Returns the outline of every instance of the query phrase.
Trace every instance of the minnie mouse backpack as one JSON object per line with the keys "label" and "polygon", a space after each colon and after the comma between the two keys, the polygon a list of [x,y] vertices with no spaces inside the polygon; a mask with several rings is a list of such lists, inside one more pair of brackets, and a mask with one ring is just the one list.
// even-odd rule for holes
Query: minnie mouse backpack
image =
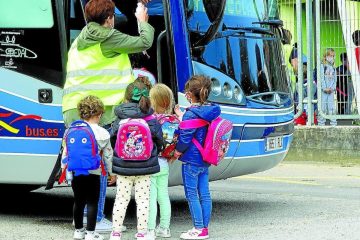
{"label": "minnie mouse backpack", "polygon": [[155,117],[151,115],[143,119],[125,119],[120,122],[119,128],[115,145],[115,150],[118,156],[122,159],[128,161],[146,161],[151,157],[151,153],[153,148],[153,144],[151,132],[147,122]]}

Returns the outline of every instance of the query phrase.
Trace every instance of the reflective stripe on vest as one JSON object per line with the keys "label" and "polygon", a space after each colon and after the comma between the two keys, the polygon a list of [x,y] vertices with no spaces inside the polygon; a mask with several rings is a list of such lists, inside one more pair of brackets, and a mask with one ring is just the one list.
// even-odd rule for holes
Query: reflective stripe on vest
{"label": "reflective stripe on vest", "polygon": [[77,38],[70,48],[68,55],[67,74],[63,94],[63,112],[76,108],[79,101],[85,96],[90,95],[94,95],[100,98],[103,102],[105,106],[114,106],[119,104],[123,99],[126,87],[135,80],[128,55],[127,54],[123,54],[110,58],[103,56],[100,45],[100,43],[92,46],[83,50],[77,50]]}

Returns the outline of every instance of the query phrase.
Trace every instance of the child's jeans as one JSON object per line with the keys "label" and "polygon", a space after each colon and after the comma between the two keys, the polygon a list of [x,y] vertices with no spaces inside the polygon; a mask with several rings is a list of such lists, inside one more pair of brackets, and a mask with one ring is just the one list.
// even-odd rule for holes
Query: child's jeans
{"label": "child's jeans", "polygon": [[207,228],[209,224],[211,216],[212,208],[212,202],[209,189],[209,172],[208,167],[200,167],[189,164],[182,164],[182,175],[185,192],[186,197],[188,202],[191,214],[194,227],[198,229]]}
{"label": "child's jeans", "polygon": [[134,185],[135,187],[135,197],[137,208],[137,217],[138,221],[137,224],[137,228],[138,232],[147,230],[148,221],[149,215],[150,175],[138,176],[123,176],[117,175],[117,191],[113,211],[113,231],[121,231],[127,208],[131,198],[131,192]]}
{"label": "child's jeans", "polygon": [[[321,108],[323,112],[324,113],[328,115],[335,115],[336,113],[334,99],[334,93],[328,94],[327,93],[323,93],[322,98]],[[324,126],[327,120],[320,115],[318,117],[318,125],[320,126]],[[331,119],[330,121],[330,125],[335,126],[337,125],[337,120],[335,119]]]}
{"label": "child's jeans", "polygon": [[160,213],[160,227],[165,228],[170,228],[171,209],[171,205],[168,190],[169,167],[163,167],[160,172],[151,176],[150,199],[150,208],[149,217],[148,230],[154,230],[156,226],[157,210],[157,203],[159,203]]}

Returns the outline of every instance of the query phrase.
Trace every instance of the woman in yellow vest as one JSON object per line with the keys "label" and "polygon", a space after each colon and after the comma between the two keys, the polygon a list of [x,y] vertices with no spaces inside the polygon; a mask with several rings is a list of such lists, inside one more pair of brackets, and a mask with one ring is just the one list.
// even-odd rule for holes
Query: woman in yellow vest
{"label": "woman in yellow vest", "polygon": [[[123,100],[126,87],[135,80],[132,70],[128,54],[140,52],[149,49],[152,45],[154,37],[154,28],[147,23],[148,19],[147,9],[143,5],[139,6],[135,14],[138,22],[140,36],[130,36],[120,32],[114,28],[114,13],[115,7],[112,0],[90,0],[85,7],[85,16],[88,23],[83,29],[80,34],[74,41],[68,53],[67,74],[62,104],[65,124],[67,127],[75,120],[79,119],[76,108],[79,101],[88,95],[94,95],[100,98],[105,106],[105,112],[101,118],[100,125],[105,126],[111,124],[115,119],[113,108],[118,105]],[[100,196],[98,206],[96,232],[106,232],[112,230],[112,223],[104,217],[104,208],[106,193],[107,181],[107,177],[101,176],[100,183]],[[142,0],[146,4],[149,0]]]}
{"label": "woman in yellow vest", "polygon": [[102,118],[100,124],[104,126],[112,123],[116,119],[112,108],[118,105],[123,99],[125,90],[128,84],[134,81],[134,78],[128,54],[140,52],[149,49],[152,45],[154,37],[154,29],[151,25],[147,23],[148,19],[147,9],[144,7],[139,7],[135,14],[138,21],[140,36],[132,36],[122,33],[114,28],[114,16],[115,4],[110,0],[90,0],[85,7],[85,16],[88,23],[83,29],[80,34],[74,41],[68,53],[67,73],[66,82],[64,87],[63,106],[64,121],[67,127],[73,121],[78,119],[76,108],[79,100],[88,95],[94,95],[100,98],[105,106],[105,113]]}

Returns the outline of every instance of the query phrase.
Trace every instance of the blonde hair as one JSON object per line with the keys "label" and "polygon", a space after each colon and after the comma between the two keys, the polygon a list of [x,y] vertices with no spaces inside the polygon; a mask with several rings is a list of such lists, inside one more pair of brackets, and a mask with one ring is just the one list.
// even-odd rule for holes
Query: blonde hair
{"label": "blonde hair", "polygon": [[326,48],[325,52],[324,53],[322,63],[325,64],[326,64],[327,60],[326,62],[326,57],[330,55],[331,53],[335,53],[335,50],[332,48]]}
{"label": "blonde hair", "polygon": [[162,113],[171,114],[173,110],[174,104],[174,98],[172,90],[167,86],[165,84],[159,83],[153,86],[150,91],[150,98],[151,104],[153,108],[156,113]]}
{"label": "blonde hair", "polygon": [[80,118],[84,120],[88,120],[93,117],[96,116],[98,116],[104,113],[105,111],[103,102],[97,97],[92,95],[89,95],[80,100],[77,106],[77,108]]}

